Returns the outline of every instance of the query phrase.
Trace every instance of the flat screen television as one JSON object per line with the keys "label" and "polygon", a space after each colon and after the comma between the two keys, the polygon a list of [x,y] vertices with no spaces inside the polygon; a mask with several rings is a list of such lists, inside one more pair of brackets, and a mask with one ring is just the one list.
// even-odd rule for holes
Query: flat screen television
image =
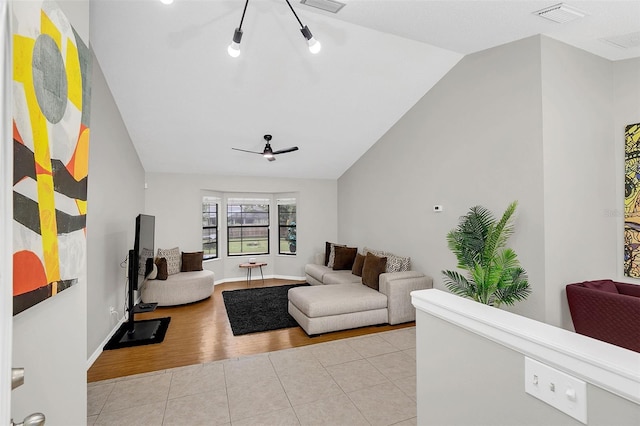
{"label": "flat screen television", "polygon": [[127,329],[127,333],[122,336],[121,343],[126,343],[148,339],[154,336],[159,327],[160,321],[153,321],[135,322],[135,291],[139,289],[146,278],[153,269],[154,250],[155,216],[140,214],[136,217],[135,228],[134,249],[129,250],[128,287],[128,321],[122,326]]}
{"label": "flat screen television", "polygon": [[130,274],[132,289],[137,291],[144,280],[153,270],[154,250],[155,222],[155,217],[150,215],[140,214],[136,217],[135,228],[134,250],[133,250],[135,259],[130,259],[131,270]]}

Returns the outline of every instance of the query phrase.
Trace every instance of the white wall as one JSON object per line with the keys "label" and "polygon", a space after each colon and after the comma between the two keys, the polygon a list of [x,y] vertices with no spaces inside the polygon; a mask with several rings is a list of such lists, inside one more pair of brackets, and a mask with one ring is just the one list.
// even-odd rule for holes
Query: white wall
{"label": "white wall", "polygon": [[126,259],[129,249],[134,249],[135,217],[144,210],[144,171],[115,103],[99,64],[94,56],[93,66],[92,111],[89,168],[87,233],[88,267],[87,318],[87,334],[86,358],[90,358],[117,324],[117,319],[109,313],[109,306],[116,307],[120,319],[124,316],[126,301],[126,268],[121,268],[121,263]]}
{"label": "white wall", "polygon": [[[264,269],[265,276],[291,277],[304,277],[304,265],[312,260],[315,252],[324,252],[324,241],[333,241],[337,236],[337,182],[333,180],[318,180],[205,175],[146,173],[147,188],[145,192],[145,213],[156,216],[156,227],[155,244],[156,248],[169,248],[177,246],[183,251],[200,251],[202,246],[201,217],[202,190],[241,193],[297,193],[297,251],[295,256],[277,255],[277,249],[272,249],[272,255],[254,257],[269,264]],[[223,256],[219,259],[205,262],[205,268],[214,271],[216,282],[243,279],[247,272],[238,268],[239,263],[247,261],[247,257],[235,257],[227,258]],[[218,240],[220,247],[226,244],[226,235],[220,235]],[[277,231],[271,230],[271,234]]]}
{"label": "white wall", "polygon": [[[622,261],[622,237],[624,125],[640,121],[640,74],[637,60],[614,63],[543,36],[536,36],[467,56],[428,93],[351,168],[339,180],[339,239],[352,244],[379,247],[412,257],[414,268],[434,277],[434,287],[444,289],[440,270],[455,269],[455,259],[446,246],[446,233],[457,225],[457,220],[473,205],[480,204],[500,215],[511,200],[519,200],[514,235],[508,244],[518,253],[522,265],[528,272],[533,292],[527,300],[506,309],[571,330],[572,326],[564,288],[568,283],[590,279],[620,278]],[[435,203],[444,205],[443,213],[432,213]]]}
{"label": "white wall", "polygon": [[[13,367],[23,367],[25,371],[25,384],[12,392],[11,416],[18,421],[35,412],[44,412],[47,425],[59,425],[82,424],[86,423],[87,397],[86,393],[87,289],[88,282],[86,274],[81,274],[77,284],[15,316],[13,320]],[[58,1],[60,7],[86,44],[89,44],[88,24],[89,18],[89,1]]]}
{"label": "white wall", "polygon": [[[472,206],[480,204],[490,209],[499,217],[511,201],[519,200],[515,223],[516,231],[510,242],[528,273],[533,291],[527,302],[518,304],[514,310],[527,316],[543,320],[545,297],[543,235],[542,126],[540,64],[540,38],[533,37],[465,57],[391,129],[339,179],[339,241],[353,245],[373,247],[412,257],[413,268],[433,277],[434,287],[443,289],[441,269],[456,269],[456,260],[447,247],[446,234]],[[443,205],[444,212],[434,214],[432,207],[437,204]]]}
{"label": "white wall", "polygon": [[622,188],[623,180],[616,180],[615,165],[615,146],[623,142],[623,130],[616,134],[613,125],[613,73],[612,62],[546,37],[542,37],[543,144],[544,156],[544,203],[546,312],[545,321],[571,330],[572,324],[566,298],[565,285],[591,279],[614,278],[619,259],[616,255],[617,236],[623,228],[612,212],[621,208],[616,195],[616,188]]}

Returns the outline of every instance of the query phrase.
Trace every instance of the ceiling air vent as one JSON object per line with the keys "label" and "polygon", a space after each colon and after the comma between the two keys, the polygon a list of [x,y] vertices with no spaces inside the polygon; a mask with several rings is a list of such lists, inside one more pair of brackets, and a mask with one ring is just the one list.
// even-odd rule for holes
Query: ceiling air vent
{"label": "ceiling air vent", "polygon": [[301,0],[301,4],[304,4],[308,6],[317,8],[326,11],[333,13],[336,13],[345,6],[345,4],[334,0]]}
{"label": "ceiling air vent", "polygon": [[556,5],[534,12],[534,14],[552,21],[558,23],[566,23],[574,20],[580,18],[587,16],[587,13],[562,3]]}
{"label": "ceiling air vent", "polygon": [[616,46],[622,48],[627,49],[636,47],[640,47],[640,32],[636,32],[623,35],[611,37],[603,39],[603,40]]}

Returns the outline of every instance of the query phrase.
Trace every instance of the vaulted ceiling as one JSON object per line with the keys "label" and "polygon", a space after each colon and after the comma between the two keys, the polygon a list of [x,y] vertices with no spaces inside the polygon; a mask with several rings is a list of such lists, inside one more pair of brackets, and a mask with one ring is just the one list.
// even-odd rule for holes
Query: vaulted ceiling
{"label": "vaulted ceiling", "polygon": [[[157,0],[91,0],[90,41],[146,172],[206,173],[232,175],[337,179],[465,55],[541,33],[613,61],[640,57],[640,1],[570,1],[566,3],[587,13],[585,17],[562,25],[539,17],[532,12],[557,3],[553,0],[516,1],[342,0],[346,5],[337,15],[289,0],[301,20],[322,44],[322,51],[315,56],[309,52],[298,23],[284,0],[250,0],[242,27],[241,57],[231,58],[226,51],[242,15],[245,0],[176,0],[168,6]],[[265,146],[264,134],[274,135],[271,144],[274,151],[298,145],[298,151],[277,156],[277,161],[269,162],[259,155],[237,151],[232,148],[261,152]],[[623,48],[603,39],[623,35],[636,47]]]}

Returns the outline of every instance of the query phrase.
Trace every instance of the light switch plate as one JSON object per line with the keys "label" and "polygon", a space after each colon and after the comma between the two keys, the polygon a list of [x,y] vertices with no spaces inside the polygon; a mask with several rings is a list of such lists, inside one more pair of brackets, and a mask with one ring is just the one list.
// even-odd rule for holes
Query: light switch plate
{"label": "light switch plate", "polygon": [[586,382],[585,382],[549,366],[527,357],[525,357],[525,392],[539,399],[570,416],[587,425],[587,401]]}

